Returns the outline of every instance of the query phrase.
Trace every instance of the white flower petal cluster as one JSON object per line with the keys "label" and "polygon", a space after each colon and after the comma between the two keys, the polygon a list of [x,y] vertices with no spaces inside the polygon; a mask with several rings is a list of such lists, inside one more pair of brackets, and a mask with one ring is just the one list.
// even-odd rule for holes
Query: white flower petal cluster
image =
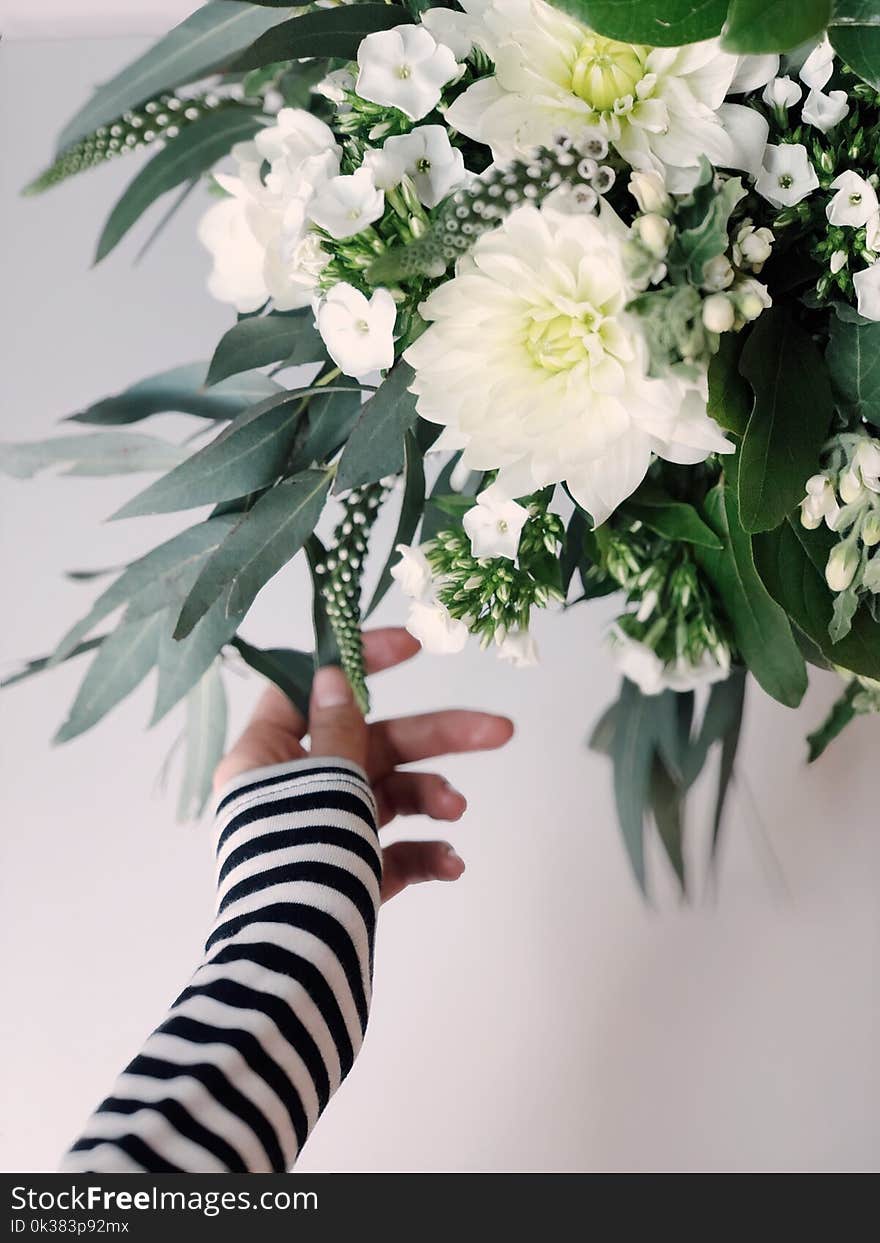
{"label": "white flower petal cluster", "polygon": [[[474,39],[494,63],[495,73],[472,84],[446,111],[450,126],[491,147],[496,161],[506,161],[537,146],[548,145],[563,131],[575,141],[585,132],[601,131],[635,170],[664,172],[671,191],[682,193],[694,188],[702,155],[721,168],[741,168],[757,173],[768,132],[767,122],[754,110],[724,100],[743,67],[739,58],[721,51],[717,40],[675,48],[655,48],[615,41],[598,35],[576,19],[539,0],[461,0],[466,13],[477,19]],[[759,78],[768,66],[761,64]]]}
{"label": "white flower petal cluster", "polygon": [[597,216],[571,216],[527,205],[512,213],[500,227],[482,236],[460,263],[455,277],[434,291],[420,309],[430,326],[404,355],[416,372],[412,387],[421,417],[444,426],[444,446],[464,449],[463,462],[475,470],[500,469],[498,484],[508,497],[520,496],[565,479],[578,503],[600,524],[641,482],[655,453],[670,461],[692,464],[734,448],[706,413],[705,390],[675,378],[649,378],[647,350],[639,324],[624,310],[631,296],[621,253],[629,232],[609,208]]}
{"label": "white flower petal cluster", "polygon": [[445,605],[436,598],[434,581],[430,565],[421,549],[401,544],[396,547],[401,559],[391,568],[391,574],[411,602],[406,627],[428,652],[436,654],[453,654],[461,651],[466,644],[469,633],[464,621],[452,617]]}
{"label": "white flower petal cluster", "polygon": [[394,344],[393,331],[396,318],[396,305],[391,294],[384,288],[375,289],[368,301],[364,294],[346,282],[340,282],[333,286],[317,305],[315,316],[316,325],[331,357],[344,374],[361,381],[372,373],[390,368],[394,361]]}
{"label": "white flower petal cluster", "polygon": [[801,524],[808,529],[817,529],[824,521],[830,530],[834,530],[840,510],[834,486],[825,474],[817,474],[809,478],[806,484],[806,495],[801,503]]}
{"label": "white flower petal cluster", "polygon": [[518,630],[507,634],[497,648],[497,654],[499,659],[519,669],[533,667],[539,663],[539,655],[537,643],[529,631]]}
{"label": "white flower petal cluster", "polygon": [[420,120],[435,108],[440,101],[443,87],[459,75],[462,70],[449,47],[438,42],[424,25],[400,25],[389,30],[373,32],[363,39],[358,50],[358,73],[355,89],[360,98],[380,105],[397,108],[412,120]]}
{"label": "white flower petal cluster", "polygon": [[376,186],[386,191],[397,187],[405,175],[412,180],[419,200],[425,207],[432,208],[465,183],[467,176],[461,151],[451,145],[446,127],[438,125],[417,126],[407,134],[388,138],[380,150],[367,150],[362,167],[368,169]]}
{"label": "white flower petal cluster", "polygon": [[699,663],[695,665],[681,659],[667,666],[648,645],[631,637],[617,626],[610,631],[608,645],[616,665],[623,675],[638,686],[644,695],[653,696],[668,690],[686,692],[726,679],[730,672],[730,656],[725,648],[717,655],[706,649]]}
{"label": "white flower petal cluster", "polygon": [[497,484],[493,484],[478,495],[477,502],[463,517],[463,527],[471,542],[471,552],[476,559],[499,558],[516,559],[522,530],[529,516],[527,509],[508,497]]}
{"label": "white flower petal cluster", "polygon": [[[218,174],[216,179],[229,197],[211,207],[200,222],[198,237],[212,255],[213,265],[208,288],[219,300],[232,303],[240,314],[257,310],[271,297],[279,311],[309,306],[326,258],[310,232],[308,210],[315,193],[339,173],[340,150],[329,127],[302,109],[282,108],[274,124],[260,131],[252,142],[238,144],[231,152],[238,168],[235,175]],[[261,172],[267,163],[270,168],[264,179]]]}

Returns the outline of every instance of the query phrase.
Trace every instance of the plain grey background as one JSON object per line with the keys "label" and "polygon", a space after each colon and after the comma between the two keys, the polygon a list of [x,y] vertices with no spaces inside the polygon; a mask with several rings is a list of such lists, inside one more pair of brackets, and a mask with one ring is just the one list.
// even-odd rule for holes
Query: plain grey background
{"label": "plain grey background", "polygon": [[[600,647],[610,608],[601,605],[539,620],[542,667],[518,675],[475,648],[456,658],[423,658],[376,683],[375,706],[383,714],[450,704],[486,706],[515,716],[519,733],[505,753],[451,760],[445,770],[470,798],[470,812],[449,834],[469,864],[461,883],[410,890],[382,913],[374,1008],[364,1054],[307,1146],[299,1170],[876,1170],[880,1139],[877,763],[880,723],[862,720],[817,767],[805,768],[803,739],[838,693],[834,678],[819,675],[800,712],[790,713],[752,688],[741,757],[741,780],[732,797],[716,896],[701,889],[689,907],[678,902],[663,865],[652,851],[658,897],[652,909],[635,892],[615,827],[607,764],[582,746],[590,725],[615,692],[616,678]],[[185,981],[196,960],[212,904],[207,829],[175,824],[173,795],[156,793],[155,776],[180,727],[180,713],[145,734],[151,688],[143,688],[97,730],[57,750],[49,742],[85,669],[82,661],[2,694],[2,779],[3,1099],[0,1169],[47,1170]],[[3,439],[35,439],[52,433],[59,417],[146,374],[207,355],[232,316],[203,290],[208,261],[195,240],[195,220],[207,201],[196,194],[143,264],[131,266],[145,229],[95,271],[89,265],[101,221],[137,165],[132,156],[31,201],[17,191],[48,157],[55,132],[88,90],[140,50],[142,39],[6,42],[0,49]],[[104,518],[147,479],[63,480],[47,475],[30,482],[2,481],[3,668],[49,649],[94,593],[61,577],[62,571],[128,561],[197,514],[106,524]],[[254,643],[305,645],[310,637],[302,567],[293,564],[263,591],[243,631]],[[256,678],[229,677],[239,726],[257,691]],[[699,864],[705,839],[705,800],[692,808],[690,854]],[[28,2],[9,14],[19,33],[33,33],[41,5]],[[193,422],[167,417],[148,429],[180,439]],[[400,621],[403,602],[391,595],[381,620]],[[46,0],[46,33],[65,34]],[[166,0],[160,13],[184,15],[187,5]]]}

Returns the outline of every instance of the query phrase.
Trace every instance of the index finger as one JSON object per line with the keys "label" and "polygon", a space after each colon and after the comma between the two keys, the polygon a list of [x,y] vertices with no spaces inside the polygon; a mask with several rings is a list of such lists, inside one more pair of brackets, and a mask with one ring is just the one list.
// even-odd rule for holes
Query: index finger
{"label": "index finger", "polygon": [[442,755],[495,749],[507,744],[514,731],[513,723],[506,717],[479,711],[455,709],[385,720],[370,725],[368,769],[373,779],[379,779],[400,765]]}

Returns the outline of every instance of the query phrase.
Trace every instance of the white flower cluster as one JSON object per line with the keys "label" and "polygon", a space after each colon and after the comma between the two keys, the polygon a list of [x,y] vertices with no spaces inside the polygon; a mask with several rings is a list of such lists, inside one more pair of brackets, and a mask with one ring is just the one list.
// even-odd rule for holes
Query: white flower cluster
{"label": "white flower cluster", "polygon": [[880,441],[865,434],[846,438],[854,441],[842,470],[828,470],[810,477],[806,485],[806,495],[801,504],[801,524],[808,529],[815,529],[824,523],[830,530],[847,534],[829,553],[825,571],[828,587],[835,593],[849,590],[861,570],[861,585],[874,592],[880,592],[880,558],[867,559],[864,552],[880,544]]}
{"label": "white flower cluster", "polygon": [[665,664],[653,649],[645,643],[628,635],[616,625],[609,633],[607,644],[616,665],[621,674],[636,684],[644,695],[655,696],[666,690],[686,692],[726,679],[730,673],[730,652],[725,646],[717,651],[705,650],[699,662],[695,664],[680,656],[673,664]]}

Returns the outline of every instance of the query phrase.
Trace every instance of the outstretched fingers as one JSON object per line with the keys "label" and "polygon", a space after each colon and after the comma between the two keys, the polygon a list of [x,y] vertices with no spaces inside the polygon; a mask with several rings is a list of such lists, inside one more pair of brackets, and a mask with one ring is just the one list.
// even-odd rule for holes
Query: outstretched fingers
{"label": "outstretched fingers", "polygon": [[465,870],[464,862],[449,843],[441,841],[423,842],[398,842],[386,848],[384,852],[381,896],[383,903],[388,901],[410,885],[435,880],[448,882],[457,880]]}

